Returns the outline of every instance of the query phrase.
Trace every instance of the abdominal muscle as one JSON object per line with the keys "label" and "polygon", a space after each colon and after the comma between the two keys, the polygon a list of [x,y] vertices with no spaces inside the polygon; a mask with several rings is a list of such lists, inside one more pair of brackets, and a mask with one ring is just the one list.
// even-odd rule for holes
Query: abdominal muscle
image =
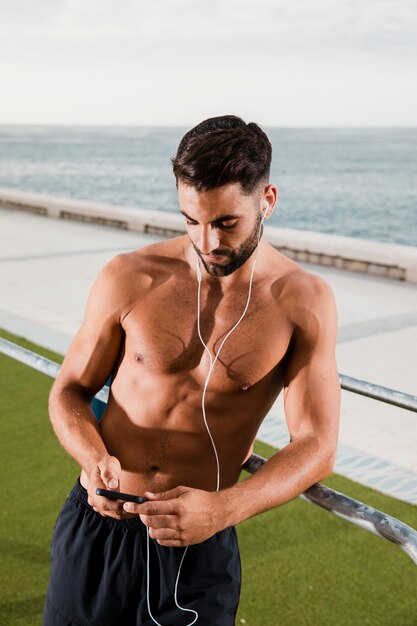
{"label": "abdominal muscle", "polygon": [[[217,466],[215,453],[204,423],[201,406],[201,390],[185,393],[182,385],[160,384],[158,393],[149,393],[149,387],[139,390],[136,382],[134,393],[124,393],[124,403],[118,396],[118,386],[115,380],[115,395],[110,395],[108,407],[100,424],[101,436],[109,454],[119,460],[122,468],[119,490],[139,495],[147,491],[155,493],[168,490],[180,485],[214,491],[217,484]],[[243,464],[252,452],[252,445],[261,419],[253,420],[253,410],[248,411],[249,399],[252,391],[224,395],[221,410],[211,402],[208,393],[205,405],[208,424],[219,456],[220,488],[226,488],[237,482]],[[80,482],[87,488],[88,478],[83,470]],[[172,398],[180,393],[183,398],[173,403]],[[217,405],[219,401],[218,395],[214,393]]]}

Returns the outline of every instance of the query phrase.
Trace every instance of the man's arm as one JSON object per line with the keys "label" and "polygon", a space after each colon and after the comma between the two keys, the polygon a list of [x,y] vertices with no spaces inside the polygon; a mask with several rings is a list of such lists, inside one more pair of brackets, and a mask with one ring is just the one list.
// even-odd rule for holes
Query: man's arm
{"label": "man's arm", "polygon": [[287,502],[330,474],[334,463],[337,443],[340,405],[340,386],[335,357],[335,349],[337,330],[337,316],[334,298],[330,287],[317,276],[308,275],[296,292],[294,305],[292,309],[294,329],[285,377],[284,400],[285,413],[290,435],[290,443],[275,454],[253,475],[246,480],[219,492],[206,492],[181,486],[162,494],[145,494],[151,502],[140,505],[124,504],[125,510],[140,513],[143,521],[151,528],[150,533],[161,545],[178,546],[200,542],[220,530]]}
{"label": "man's arm", "polygon": [[290,436],[290,443],[275,454],[250,478],[223,492],[226,498],[231,498],[232,510],[229,518],[231,523],[235,524],[261,512],[280,505],[294,498],[313,484],[327,477],[332,471],[336,453],[340,408],[340,386],[335,355],[337,331],[337,313],[333,294],[329,286],[317,276],[310,277],[303,294],[305,305],[297,310],[293,320],[294,326],[291,349],[285,374],[284,391],[284,409]]}
{"label": "man's arm", "polygon": [[[92,483],[92,488],[89,493],[92,504],[102,508],[104,499],[95,496],[95,486],[117,489],[120,472],[120,464],[117,459],[109,455],[102,440],[97,421],[91,409],[91,401],[97,391],[104,385],[114,366],[119,352],[123,336],[123,330],[120,323],[122,294],[120,285],[123,260],[117,256],[105,266],[94,283],[88,299],[84,320],[69,348],[57,378],[52,388],[49,399],[49,408],[50,418],[56,435],[63,446],[85,471]],[[119,504],[115,503],[110,509],[116,509]]]}

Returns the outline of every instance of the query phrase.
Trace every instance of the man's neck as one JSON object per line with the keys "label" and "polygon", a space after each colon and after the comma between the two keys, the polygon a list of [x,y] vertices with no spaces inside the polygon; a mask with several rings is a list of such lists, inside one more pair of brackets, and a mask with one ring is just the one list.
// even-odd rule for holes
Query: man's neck
{"label": "man's neck", "polygon": [[249,283],[253,265],[256,257],[256,266],[254,278],[261,273],[262,269],[265,265],[266,257],[268,253],[267,248],[268,244],[260,238],[258,254],[256,248],[249,258],[242,265],[229,275],[225,276],[216,276],[212,275],[207,271],[197,253],[190,242],[186,242],[184,247],[185,258],[197,280],[197,262],[199,263],[201,272],[201,278],[202,284],[207,284],[218,289],[223,293],[240,285],[246,285]]}

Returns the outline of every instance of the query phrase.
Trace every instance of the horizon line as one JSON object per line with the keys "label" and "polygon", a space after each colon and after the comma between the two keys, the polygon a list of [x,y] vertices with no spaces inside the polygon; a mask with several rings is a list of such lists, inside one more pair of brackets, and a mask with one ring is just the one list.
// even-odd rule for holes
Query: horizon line
{"label": "horizon line", "polygon": [[[58,123],[24,122],[0,122],[0,127],[25,127],[78,128],[151,128],[157,129],[162,128],[179,129],[188,128],[190,125],[176,124],[167,124],[163,123],[159,124],[153,123],[148,124],[138,123],[131,124],[115,123],[104,123],[100,124],[94,123],[88,123],[62,122]],[[409,125],[399,124],[367,124],[345,125],[336,124],[328,125],[279,125],[257,122],[261,126],[273,129],[295,129],[293,130],[316,129],[330,130],[333,129],[347,129],[351,130],[360,129],[417,129],[417,123]]]}

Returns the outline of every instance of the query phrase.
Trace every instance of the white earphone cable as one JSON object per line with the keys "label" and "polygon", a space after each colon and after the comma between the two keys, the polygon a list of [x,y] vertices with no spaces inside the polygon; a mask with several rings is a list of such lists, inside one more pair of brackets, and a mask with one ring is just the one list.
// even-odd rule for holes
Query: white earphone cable
{"label": "white earphone cable", "polygon": [[[251,295],[253,278],[259,247],[259,243],[261,235],[261,227],[259,231],[255,255],[251,270],[247,301],[243,312],[238,320],[223,339],[215,356],[214,360],[210,350],[204,341],[201,334],[200,321],[201,295],[201,272],[199,264],[199,260],[197,260],[198,272],[197,270],[198,282],[198,298],[197,325],[198,335],[202,344],[209,355],[210,363],[209,370],[204,385],[202,397],[202,410],[204,422],[215,454],[217,471],[216,492],[220,490],[220,467],[218,455],[216,447],[210,430],[207,421],[205,409],[205,398],[208,385],[210,378],[221,351],[227,339],[234,331],[241,322],[246,314],[249,306]],[[261,221],[262,224],[264,216]]]}
{"label": "white earphone cable", "polygon": [[[208,385],[212,373],[221,351],[226,341],[242,321],[248,309],[251,297],[253,277],[259,249],[259,244],[262,232],[262,226],[269,204],[268,204],[260,222],[259,232],[255,254],[251,270],[247,300],[243,312],[238,320],[223,339],[214,358],[210,350],[202,338],[200,324],[201,292],[201,270],[198,258],[197,261],[197,277],[198,281],[197,304],[197,328],[199,338],[206,352],[208,353],[210,365],[205,381],[202,396],[202,412],[204,423],[212,445],[216,460],[216,491],[220,490],[220,464],[217,449],[207,421],[205,406],[205,398]],[[199,616],[197,611],[183,607],[179,605],[177,595],[179,578],[183,562],[189,546],[186,546],[179,565],[174,590],[174,600],[176,605],[181,611],[195,613],[195,618],[186,626],[192,626],[197,620]],[[150,583],[149,550],[149,527],[146,527],[147,533],[147,605],[149,614],[153,622],[158,626],[163,626],[152,616],[150,605]]]}
{"label": "white earphone cable", "polygon": [[[192,626],[197,620],[199,616],[197,611],[180,606],[178,602],[177,595],[179,578],[184,558],[189,546],[186,547],[184,551],[179,565],[175,583],[174,592],[174,600],[177,607],[180,611],[194,613],[195,616],[192,622],[186,625],[188,626]],[[158,626],[164,626],[155,619],[151,611],[150,602],[150,561],[149,538],[149,527],[146,527],[147,533],[147,606],[149,615],[154,623]]]}

